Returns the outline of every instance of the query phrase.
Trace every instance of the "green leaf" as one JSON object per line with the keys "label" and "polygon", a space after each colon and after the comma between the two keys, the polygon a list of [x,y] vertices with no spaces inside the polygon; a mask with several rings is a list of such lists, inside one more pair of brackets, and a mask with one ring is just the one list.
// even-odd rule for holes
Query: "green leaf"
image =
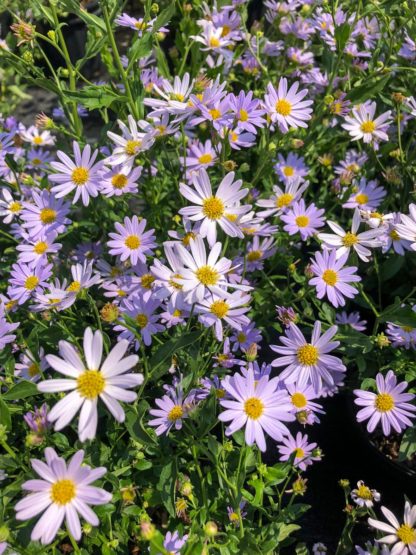
{"label": "green leaf", "polygon": [[416,328],[416,312],[412,310],[410,306],[404,307],[398,306],[397,308],[391,311],[385,310],[380,316],[380,322],[391,322],[400,326],[407,326],[412,328]]}
{"label": "green leaf", "polygon": [[386,86],[391,77],[391,74],[386,74],[377,80],[373,75],[366,81],[363,84],[353,88],[347,95],[348,99],[353,102],[357,101],[363,102],[368,99],[374,97],[376,93],[383,90]]}
{"label": "green leaf", "polygon": [[75,14],[88,25],[91,25],[96,27],[106,34],[107,34],[106,27],[105,23],[103,19],[81,8],[79,0],[61,0],[61,4],[60,9],[65,8],[70,12]]}
{"label": "green leaf", "polygon": [[175,510],[173,502],[176,477],[176,465],[174,460],[172,460],[164,466],[163,466],[160,472],[160,476],[156,488],[161,494],[162,499],[165,506],[171,516],[175,517]]}
{"label": "green leaf", "polygon": [[129,63],[126,71],[129,72],[132,68],[135,63],[142,58],[146,57],[152,50],[153,38],[151,33],[143,35],[141,39],[136,40],[128,52]]}
{"label": "green leaf", "polygon": [[0,398],[0,424],[6,427],[6,429],[10,430],[11,428],[11,418],[9,409],[7,405],[3,400],[4,399]]}
{"label": "green leaf", "polygon": [[10,401],[13,400],[17,400],[24,399],[31,396],[38,394],[38,389],[35,383],[25,380],[20,382],[7,391],[3,396],[3,399]]}
{"label": "green leaf", "polygon": [[89,85],[78,91],[73,91],[65,90],[64,93],[66,97],[81,104],[90,110],[104,108],[108,108],[115,102],[126,102],[128,98],[123,95],[114,91],[108,86],[101,86]]}
{"label": "green leaf", "polygon": [[341,52],[343,51],[347,43],[351,33],[351,28],[349,24],[348,23],[344,23],[341,25],[336,27],[335,30],[335,38],[337,46],[338,51]]}
{"label": "green leaf", "polygon": [[401,441],[398,460],[403,461],[411,458],[411,457],[416,451],[416,427],[409,427],[404,433]]}
{"label": "green leaf", "polygon": [[159,15],[154,23],[152,28],[152,32],[153,34],[157,32],[160,28],[166,25],[171,19],[175,13],[176,9],[176,3],[174,2],[170,2],[167,8],[162,11]]}
{"label": "green leaf", "polygon": [[168,341],[162,344],[150,360],[149,363],[151,370],[151,375],[150,380],[155,381],[168,371],[168,367],[160,369],[155,373],[155,369],[163,363],[167,359],[171,357],[180,350],[196,342],[205,330],[198,331],[183,334],[178,337]]}

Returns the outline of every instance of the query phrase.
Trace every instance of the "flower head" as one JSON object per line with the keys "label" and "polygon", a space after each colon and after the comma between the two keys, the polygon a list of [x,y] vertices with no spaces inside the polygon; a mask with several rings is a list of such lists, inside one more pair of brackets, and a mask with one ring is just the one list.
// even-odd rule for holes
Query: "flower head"
{"label": "flower head", "polygon": [[121,261],[130,260],[134,266],[138,261],[146,263],[146,255],[153,254],[152,249],[156,246],[154,233],[153,229],[144,232],[147,223],[146,219],[138,220],[137,215],[132,218],[124,217],[124,225],[117,222],[115,226],[117,233],[111,232],[109,235],[111,240],[106,243],[110,248],[109,253],[116,256],[120,256]]}
{"label": "flower head", "polygon": [[280,79],[277,91],[270,82],[267,86],[267,91],[264,102],[264,107],[273,122],[277,123],[283,133],[287,133],[290,128],[307,127],[306,121],[311,120],[312,109],[308,107],[313,104],[313,100],[302,100],[309,92],[305,89],[299,91],[299,82],[294,82],[288,91],[288,86],[287,79],[283,77]]}
{"label": "flower head", "polygon": [[416,506],[413,506],[406,500],[403,519],[401,523],[387,507],[382,506],[381,511],[388,522],[380,521],[373,518],[368,519],[369,525],[376,529],[388,534],[376,541],[392,546],[392,553],[399,555],[413,555],[416,551]]}

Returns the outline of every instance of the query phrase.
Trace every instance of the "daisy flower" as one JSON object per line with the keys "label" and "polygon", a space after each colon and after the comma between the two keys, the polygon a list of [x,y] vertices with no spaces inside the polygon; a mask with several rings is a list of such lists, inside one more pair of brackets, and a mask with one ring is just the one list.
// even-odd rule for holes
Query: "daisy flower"
{"label": "daisy flower", "polygon": [[376,102],[367,102],[353,107],[349,115],[345,116],[345,123],[341,126],[349,132],[353,140],[357,140],[362,139],[364,143],[376,143],[379,141],[388,141],[388,136],[386,132],[392,121],[390,110],[375,118],[376,107]]}
{"label": "daisy flower", "polygon": [[137,182],[141,175],[143,167],[139,166],[132,169],[128,166],[124,165],[118,165],[120,166],[115,166],[107,171],[103,171],[100,191],[105,197],[120,196],[127,193],[138,193],[138,186]]}
{"label": "daisy flower", "polygon": [[74,205],[81,196],[84,207],[89,205],[90,197],[97,197],[101,181],[102,161],[94,163],[98,154],[98,149],[91,154],[91,149],[90,145],[86,145],[81,153],[79,142],[73,141],[74,161],[61,151],[56,152],[60,162],[51,162],[51,166],[57,173],[49,175],[49,180],[53,183],[57,183],[51,188],[51,192],[58,198],[66,196],[75,190],[75,192],[72,202]]}
{"label": "daisy flower", "polygon": [[31,192],[32,196],[31,200],[23,203],[23,209],[21,214],[22,226],[26,229],[30,236],[36,239],[40,234],[52,233],[59,234],[64,232],[66,228],[72,221],[66,217],[70,210],[70,204],[62,199],[59,199],[53,194],[47,190],[34,190]]}
{"label": "daisy flower", "polygon": [[380,421],[382,426],[383,434],[386,436],[390,435],[392,427],[397,433],[413,425],[411,419],[416,417],[416,406],[409,402],[414,400],[415,395],[410,393],[404,393],[408,385],[405,381],[398,383],[393,371],[389,370],[385,378],[380,372],[376,377],[377,393],[358,389],[353,391],[356,397],[354,403],[363,408],[357,414],[357,421],[362,422],[369,419],[367,426],[368,433],[372,433]]}
{"label": "daisy flower", "polygon": [[[390,220],[385,223],[387,224],[382,226],[382,232],[381,239],[383,242],[382,250],[383,254],[387,252],[391,249],[397,254],[403,256],[407,250],[411,250],[411,242],[401,237],[397,228],[398,225],[402,226],[402,214],[398,213],[393,213]],[[415,242],[413,247],[416,251],[416,223],[414,224],[415,232],[413,238]],[[415,223],[416,221],[416,210],[415,212]]]}
{"label": "daisy flower", "polygon": [[53,232],[52,234],[42,234],[35,240],[28,237],[25,238],[27,243],[17,245],[16,250],[19,251],[18,260],[19,262],[26,263],[30,265],[36,265],[41,262],[46,263],[48,254],[56,254],[61,249],[62,245],[54,242],[56,236]]}
{"label": "daisy flower", "polygon": [[360,313],[356,311],[348,314],[344,311],[336,314],[335,319],[335,323],[337,324],[350,326],[353,329],[360,332],[364,332],[366,329],[367,321],[361,319]]}
{"label": "daisy flower", "polygon": [[15,364],[15,371],[14,375],[19,378],[31,381],[36,382],[41,378],[43,373],[48,367],[47,361],[44,356],[44,349],[40,348],[36,358],[28,348],[19,357],[19,362]]}
{"label": "daisy flower", "polygon": [[311,400],[320,397],[320,392],[316,393],[311,385],[301,385],[293,383],[285,383],[284,385],[289,395],[293,407],[292,409],[298,420],[301,424],[306,424],[310,425],[314,423],[318,423],[321,421],[315,413],[325,414],[321,405]]}
{"label": "daisy flower", "polygon": [[327,249],[336,249],[336,258],[338,259],[345,254],[349,255],[352,248],[355,251],[360,259],[367,263],[372,252],[367,247],[377,248],[382,246],[382,242],[380,238],[381,233],[379,229],[372,229],[361,233],[357,233],[361,222],[360,210],[356,207],[352,220],[351,231],[345,231],[335,221],[327,221],[327,223],[334,232],[334,234],[322,233],[318,233],[318,237],[323,243],[323,247]]}
{"label": "daisy flower", "polygon": [[318,209],[314,203],[312,203],[308,206],[306,206],[303,199],[293,203],[290,208],[285,214],[281,215],[281,219],[286,225],[282,228],[289,233],[290,236],[300,232],[301,239],[305,241],[309,237],[315,234],[318,228],[322,227],[325,221],[322,217],[324,213],[324,209]]}
{"label": "daisy flower", "polygon": [[294,179],[298,178],[302,178],[301,181],[309,172],[309,168],[305,165],[303,157],[299,157],[296,153],[289,152],[286,158],[280,153],[278,155],[278,162],[274,165],[274,169],[279,177],[279,179],[285,183]]}
{"label": "daisy flower", "polygon": [[256,327],[255,322],[251,322],[246,325],[243,325],[241,329],[236,332],[230,338],[233,343],[233,347],[232,348],[233,352],[237,351],[238,349],[245,350],[249,348],[253,344],[259,344],[262,340],[262,336],[260,332]]}
{"label": "daisy flower", "polygon": [[136,158],[140,152],[148,150],[153,144],[155,139],[152,133],[142,132],[138,130],[137,122],[130,114],[128,117],[128,126],[120,120],[116,120],[122,132],[122,136],[108,130],[107,135],[116,145],[112,152],[110,157],[105,160],[105,164],[116,165],[125,165],[131,168]]}
{"label": "daisy flower", "polygon": [[144,98],[143,104],[153,108],[149,115],[151,117],[156,117],[161,116],[165,113],[175,114],[180,119],[186,116],[194,108],[190,108],[188,101],[194,85],[194,80],[191,81],[190,74],[186,72],[183,77],[175,76],[173,83],[172,85],[168,79],[162,79],[161,84],[153,83],[152,91],[163,97],[161,99],[149,98]]}
{"label": "daisy flower", "polygon": [[374,506],[374,502],[379,502],[381,497],[379,492],[374,489],[370,489],[363,481],[357,481],[357,488],[351,491],[351,498],[359,507],[363,507],[370,508]]}
{"label": "daisy flower", "polygon": [[194,189],[184,184],[180,184],[180,191],[183,196],[195,204],[191,206],[180,209],[179,214],[192,221],[202,221],[199,233],[202,237],[206,237],[210,246],[213,246],[217,238],[217,225],[219,225],[228,236],[243,238],[244,236],[242,232],[232,219],[237,219],[239,215],[247,213],[251,209],[251,205],[247,205],[239,206],[240,200],[246,196],[248,192],[247,188],[241,189],[242,180],[238,180],[234,181],[235,173],[233,172],[228,173],[222,180],[214,196],[209,177],[205,169],[201,168],[198,174],[192,174],[192,180]]}
{"label": "daisy flower", "polygon": [[189,405],[189,398],[184,398],[183,392],[180,385],[177,387],[167,387],[166,390],[167,393],[161,398],[154,399],[158,408],[152,409],[148,413],[156,418],[149,420],[148,425],[156,428],[155,431],[156,435],[169,434],[172,427],[179,431],[182,427],[182,420],[188,417]]}
{"label": "daisy flower", "polygon": [[386,195],[386,191],[383,187],[379,186],[377,180],[372,180],[367,182],[366,178],[361,178],[359,183],[353,188],[353,193],[347,201],[347,202],[343,204],[343,208],[349,208],[354,209],[358,207],[362,210],[368,210],[372,212],[378,207]]}
{"label": "daisy flower", "polygon": [[275,239],[271,237],[261,240],[259,236],[255,235],[251,243],[247,244],[245,256],[237,257],[234,262],[239,265],[244,266],[244,260],[245,260],[247,272],[252,272],[256,270],[262,270],[264,266],[264,260],[271,257],[276,253],[277,249],[275,246]]}
{"label": "daisy flower", "polygon": [[231,93],[227,96],[230,109],[234,115],[235,123],[240,130],[244,130],[250,133],[257,134],[257,127],[262,128],[266,125],[266,120],[262,117],[265,113],[263,109],[260,106],[260,100],[256,99],[253,99],[253,92],[251,91],[247,92],[241,91],[237,96]]}
{"label": "daisy flower", "polygon": [[[150,20],[146,22],[142,17],[138,19],[134,17],[130,16],[126,13],[123,13],[114,20],[117,25],[130,28],[138,33],[138,37],[142,37],[145,31],[150,32],[152,31],[153,25],[155,19]],[[168,32],[167,28],[162,27],[158,29],[158,32]]]}
{"label": "daisy flower", "polygon": [[321,336],[321,322],[315,321],[310,343],[306,340],[303,334],[296,324],[291,323],[285,331],[286,335],[279,338],[283,345],[270,345],[271,349],[280,355],[270,363],[274,367],[286,367],[278,378],[286,384],[296,383],[299,388],[312,383],[316,395],[321,391],[323,383],[333,387],[335,380],[333,373],[346,373],[346,368],[340,359],[328,353],[339,347],[339,341],[331,341],[338,330],[337,326],[332,326]]}
{"label": "daisy flower", "polygon": [[396,230],[400,237],[406,240],[410,241],[410,248],[416,252],[416,204],[409,204],[409,215],[401,214],[401,223],[396,225]]}
{"label": "daisy flower", "polygon": [[388,534],[377,540],[378,542],[393,546],[391,553],[395,555],[414,555],[416,552],[416,506],[413,506],[406,500],[405,505],[403,521],[401,523],[390,510],[383,506],[381,507],[381,511],[388,522],[380,521],[373,518],[368,519],[369,526]]}
{"label": "daisy flower", "polygon": [[284,190],[278,185],[273,186],[273,195],[268,199],[259,199],[256,204],[260,207],[267,209],[258,212],[257,215],[265,218],[275,214],[279,214],[287,210],[294,203],[300,200],[301,196],[309,185],[308,181],[303,182],[301,178],[297,177],[285,182]]}
{"label": "daisy flower", "polygon": [[19,262],[12,265],[10,284],[11,284],[8,289],[8,293],[13,300],[17,300],[19,305],[25,302],[36,293],[41,292],[44,287],[47,287],[47,280],[51,277],[52,264],[46,265],[39,263],[35,266]]}
{"label": "daisy flower", "polygon": [[202,25],[202,32],[198,35],[192,35],[189,37],[204,46],[200,49],[203,51],[213,51],[217,53],[234,43],[233,42],[228,35],[223,33],[223,27],[216,27],[211,21],[199,20],[198,22],[201,27]]}
{"label": "daisy flower", "polygon": [[178,531],[173,532],[168,531],[163,542],[163,546],[167,552],[171,555],[180,555],[180,552],[183,546],[185,545],[188,538],[188,534],[184,534],[181,538]]}
{"label": "daisy flower", "polygon": [[184,301],[183,286],[175,280],[182,277],[180,273],[183,265],[179,257],[176,252],[175,246],[175,242],[166,241],[164,244],[164,252],[169,266],[163,264],[160,260],[155,258],[151,267],[151,271],[155,278],[155,285],[157,288],[155,296],[160,299],[165,299],[169,297],[170,302],[174,308],[182,309],[186,303]]}
{"label": "daisy flower", "polygon": [[124,225],[119,222],[115,223],[116,233],[111,232],[109,235],[112,240],[108,241],[107,244],[110,247],[109,254],[116,256],[120,255],[121,261],[130,260],[133,265],[140,261],[146,263],[146,256],[153,254],[152,248],[156,247],[154,229],[144,231],[147,223],[146,219],[138,220],[137,215],[132,218],[124,217]]}
{"label": "daisy flower", "polygon": [[23,141],[28,142],[37,147],[44,146],[51,146],[55,144],[55,139],[50,132],[46,130],[40,131],[36,126],[32,125],[26,130],[20,132],[19,134]]}
{"label": "daisy flower", "polygon": [[295,129],[299,127],[306,128],[307,124],[305,122],[311,119],[312,109],[308,107],[314,104],[312,100],[302,100],[309,92],[305,89],[298,92],[299,86],[299,82],[295,82],[288,91],[288,86],[287,79],[283,77],[279,82],[277,91],[270,82],[267,86],[267,91],[264,102],[264,107],[270,117],[272,122],[278,124],[280,129],[283,133],[287,133],[290,127]]}
{"label": "daisy flower", "polygon": [[226,377],[222,382],[222,387],[230,395],[229,399],[220,399],[221,406],[225,409],[218,417],[221,422],[230,422],[226,429],[226,436],[233,434],[244,426],[245,430],[245,440],[248,445],[256,444],[261,451],[266,451],[265,432],[277,441],[281,441],[289,432],[287,427],[283,422],[293,421],[295,417],[291,412],[291,406],[286,392],[277,389],[279,378],[270,379],[265,375],[256,382],[252,368],[245,377],[237,373],[230,377]]}
{"label": "daisy flower", "polygon": [[316,287],[317,294],[317,298],[322,299],[325,295],[335,308],[339,306],[345,306],[345,297],[352,298],[358,294],[358,290],[349,283],[353,282],[357,282],[361,281],[361,277],[356,275],[357,267],[353,266],[344,267],[348,257],[348,252],[337,259],[337,255],[336,250],[322,250],[324,251],[315,253],[315,258],[311,260],[311,271],[316,276],[309,280],[309,284]]}
{"label": "daisy flower", "polygon": [[199,171],[212,166],[216,163],[218,157],[217,153],[214,149],[210,140],[208,140],[203,143],[199,141],[192,142],[187,149],[187,154],[185,158],[179,156],[179,160],[182,166],[186,167],[188,175],[195,171]]}
{"label": "daisy flower", "polygon": [[139,385],[143,382],[143,374],[125,373],[138,363],[138,355],[131,355],[123,358],[130,342],[122,339],[110,352],[102,364],[103,337],[100,331],[93,333],[91,329],[87,328],[84,333],[83,347],[86,364],[72,345],[65,341],[59,341],[59,352],[62,358],[54,355],[46,355],[47,363],[55,370],[68,378],[62,379],[49,379],[38,384],[38,390],[44,393],[66,392],[71,391],[54,406],[49,413],[48,420],[55,423],[55,430],[59,431],[68,425],[80,409],[78,430],[79,438],[81,442],[95,438],[98,418],[97,405],[99,397],[118,423],[125,420],[125,412],[118,401],[130,403],[136,399],[136,393],[128,390]]}
{"label": "daisy flower", "polygon": [[215,326],[215,335],[219,342],[223,340],[223,322],[227,323],[233,329],[241,330],[243,325],[248,325],[249,319],[245,315],[250,309],[248,305],[251,298],[249,294],[243,294],[237,291],[233,293],[225,295],[224,292],[221,296],[215,295],[210,295],[196,305],[195,310],[199,315],[199,321],[206,327]]}
{"label": "daisy flower", "polygon": [[2,188],[0,195],[0,217],[3,217],[3,221],[6,225],[12,222],[14,218],[19,216],[22,210],[22,203],[14,199],[10,192],[7,188]]}
{"label": "daisy flower", "polygon": [[386,334],[391,343],[393,347],[403,347],[406,349],[416,349],[416,329],[409,326],[399,326],[389,322],[386,329]]}
{"label": "daisy flower", "polygon": [[21,322],[14,323],[10,323],[6,320],[4,308],[4,304],[0,303],[0,351],[4,349],[7,344],[11,343],[15,340],[16,336],[12,332],[18,328]]}
{"label": "daisy flower", "polygon": [[98,526],[99,522],[98,518],[92,510],[90,505],[103,505],[110,502],[112,495],[103,489],[90,485],[94,482],[105,475],[107,470],[104,466],[93,469],[87,465],[83,464],[84,456],[84,451],[80,450],[76,452],[67,465],[63,458],[59,457],[53,448],[49,447],[45,449],[45,462],[35,459],[30,460],[33,469],[41,478],[27,481],[22,484],[22,490],[30,492],[27,496],[16,504],[15,508],[17,520],[29,520],[43,512],[43,514],[31,532],[31,541],[40,541],[43,546],[52,543],[65,518],[67,529],[76,541],[81,540],[81,527],[79,515],[88,523],[93,526]]}
{"label": "daisy flower", "polygon": [[313,451],[317,448],[317,443],[308,443],[308,436],[298,432],[295,438],[290,434],[283,438],[280,445],[278,445],[278,450],[281,456],[280,456],[279,460],[285,462],[289,460],[294,454],[295,457],[293,462],[294,466],[299,468],[304,471],[306,470],[307,466],[312,465],[314,461],[322,460],[320,456],[314,456]]}

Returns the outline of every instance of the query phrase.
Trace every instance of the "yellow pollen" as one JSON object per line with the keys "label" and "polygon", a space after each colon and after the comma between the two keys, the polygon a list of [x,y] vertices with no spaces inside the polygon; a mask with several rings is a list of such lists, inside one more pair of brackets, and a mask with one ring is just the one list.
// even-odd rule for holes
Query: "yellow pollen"
{"label": "yellow pollen", "polygon": [[295,221],[298,227],[303,228],[308,226],[310,220],[308,216],[304,215],[302,215],[295,218]]}
{"label": "yellow pollen", "polygon": [[184,413],[182,406],[179,405],[175,405],[169,412],[167,418],[171,421],[175,421],[181,419]]}
{"label": "yellow pollen", "polygon": [[222,37],[226,36],[231,32],[231,28],[227,25],[225,25],[222,27],[222,31],[221,35]]}
{"label": "yellow pollen", "polygon": [[238,215],[236,214],[225,214],[225,216],[229,221],[234,222],[238,219]]}
{"label": "yellow pollen", "polygon": [[309,366],[313,366],[318,362],[319,358],[319,353],[318,349],[314,346],[310,344],[306,344],[302,346],[297,350],[297,356],[298,360],[302,365]]}
{"label": "yellow pollen", "polygon": [[373,499],[373,495],[371,491],[368,487],[363,484],[361,484],[356,491],[356,495],[361,498],[367,500],[371,500]]}
{"label": "yellow pollen", "polygon": [[50,492],[50,497],[53,503],[60,505],[65,505],[69,503],[73,500],[76,495],[76,488],[75,484],[72,480],[68,479],[62,479],[52,484]]}
{"label": "yellow pollen", "polygon": [[250,251],[247,256],[247,260],[252,262],[261,259],[261,258],[263,254],[261,250],[252,250],[254,251]]}
{"label": "yellow pollen", "polygon": [[239,112],[239,120],[243,122],[246,122],[249,118],[248,112],[246,110],[242,109]]}
{"label": "yellow pollen", "polygon": [[55,222],[57,214],[55,210],[50,208],[43,208],[40,212],[40,219],[43,224],[50,224],[54,222]]}
{"label": "yellow pollen", "polygon": [[89,177],[89,170],[83,167],[76,167],[72,172],[72,180],[75,185],[79,186],[83,186],[88,181]]}
{"label": "yellow pollen", "polygon": [[393,229],[394,230],[391,230],[389,234],[390,238],[394,241],[396,241],[400,240],[400,237],[397,231]]}
{"label": "yellow pollen", "polygon": [[110,273],[111,277],[115,277],[120,275],[122,273],[120,269],[116,267],[112,267],[110,271]]}
{"label": "yellow pollen", "polygon": [[132,156],[136,155],[137,151],[137,149],[141,147],[142,142],[138,140],[128,140],[126,143],[125,148],[125,152],[128,156]]}
{"label": "yellow pollen", "polygon": [[294,174],[294,168],[291,166],[284,166],[283,171],[284,175],[287,177],[292,177]]}
{"label": "yellow pollen", "polygon": [[79,291],[81,287],[81,283],[78,281],[74,281],[67,287],[67,291],[73,292],[77,292]]}
{"label": "yellow pollen", "polygon": [[179,93],[175,93],[171,94],[171,99],[174,100],[178,101],[183,102],[185,97],[184,96],[183,94]]}
{"label": "yellow pollen", "polygon": [[33,143],[39,145],[43,143],[43,138],[39,136],[35,136],[33,139]]}
{"label": "yellow pollen", "polygon": [[293,198],[294,198],[292,194],[288,193],[284,193],[276,199],[276,205],[278,208],[282,208],[287,206],[292,202]]}
{"label": "yellow pollen", "polygon": [[205,216],[212,220],[216,220],[222,217],[224,213],[224,205],[221,199],[213,196],[204,200],[202,209],[204,216]]}
{"label": "yellow pollen", "polygon": [[119,297],[123,297],[127,295],[127,293],[121,289],[120,288],[117,292],[117,294]]}
{"label": "yellow pollen", "polygon": [[393,409],[395,406],[394,398],[390,394],[386,393],[381,393],[376,396],[375,403],[375,408],[380,412],[387,412]]}
{"label": "yellow pollen", "polygon": [[33,377],[39,374],[39,365],[35,362],[33,362],[28,368],[28,373],[30,377]]}
{"label": "yellow pollen", "polygon": [[41,159],[37,158],[33,158],[32,160],[32,164],[36,165],[40,165],[41,163]]}
{"label": "yellow pollen", "polygon": [[128,179],[125,175],[120,173],[121,174],[117,174],[112,177],[111,182],[114,188],[116,189],[120,189],[124,188],[127,184],[128,183]]}
{"label": "yellow pollen", "polygon": [[263,414],[264,410],[264,406],[263,402],[259,399],[255,397],[251,397],[246,400],[244,406],[244,410],[248,417],[254,420],[256,420]]}
{"label": "yellow pollen", "polygon": [[209,44],[210,47],[215,48],[219,47],[220,46],[220,42],[218,38],[214,37],[211,37]]}
{"label": "yellow pollen", "polygon": [[383,218],[383,214],[376,212],[370,212],[370,217],[373,218],[374,218],[382,220]]}
{"label": "yellow pollen", "polygon": [[199,163],[203,164],[207,164],[211,162],[213,158],[211,154],[207,153],[206,153],[202,155],[198,158]]}
{"label": "yellow pollen", "polygon": [[9,204],[8,209],[13,213],[19,213],[22,208],[22,204],[16,201],[14,201]]}
{"label": "yellow pollen", "polygon": [[147,28],[147,24],[143,21],[142,22],[138,21],[134,23],[134,27],[139,30],[145,30]]}
{"label": "yellow pollen", "polygon": [[216,285],[219,279],[219,274],[216,269],[209,266],[201,266],[195,273],[196,276],[200,283],[206,286],[212,286]]}
{"label": "yellow pollen", "polygon": [[396,532],[397,537],[405,544],[408,545],[413,544],[416,540],[416,533],[415,529],[406,524],[402,524],[398,529]]}
{"label": "yellow pollen", "polygon": [[275,108],[277,113],[283,116],[288,116],[290,115],[292,110],[292,106],[290,102],[285,99],[281,99],[276,102]]}
{"label": "yellow pollen", "polygon": [[331,286],[335,286],[335,285],[338,281],[338,275],[336,271],[329,269],[328,269],[323,272],[322,277],[323,281],[328,285]]}
{"label": "yellow pollen", "polygon": [[221,112],[217,109],[214,108],[214,109],[209,110],[209,112],[213,120],[215,120],[221,117]]}
{"label": "yellow pollen", "polygon": [[105,387],[105,380],[102,375],[98,370],[85,370],[77,379],[77,387],[78,391],[81,396],[91,400],[99,396],[103,391]]}
{"label": "yellow pollen", "polygon": [[[297,408],[304,408],[307,404],[307,400],[304,394],[300,392],[295,392],[291,397],[292,404]],[[299,359],[299,354],[298,357]]]}
{"label": "yellow pollen", "polygon": [[209,311],[220,319],[227,315],[228,311],[229,311],[230,307],[224,300],[217,300],[212,303]]}
{"label": "yellow pollen", "polygon": [[135,319],[137,324],[141,329],[145,328],[148,323],[148,318],[146,314],[142,313],[139,314],[138,313]]}
{"label": "yellow pollen", "polygon": [[39,278],[36,276],[30,276],[26,278],[25,283],[24,285],[26,289],[31,290],[32,290],[37,286],[39,282]]}
{"label": "yellow pollen", "polygon": [[215,389],[215,394],[216,398],[220,399],[225,397],[225,390],[221,389]]}
{"label": "yellow pollen", "polygon": [[295,456],[295,457],[299,459],[303,459],[305,457],[305,453],[303,449],[301,448],[297,448],[294,450]]}
{"label": "yellow pollen", "polygon": [[155,280],[155,277],[151,274],[143,274],[145,275],[141,276],[141,283],[142,287],[147,288],[145,289],[150,289],[152,285]]}
{"label": "yellow pollen", "polygon": [[342,241],[345,247],[350,247],[358,243],[358,236],[350,232],[347,232],[345,236],[343,237]]}
{"label": "yellow pollen", "polygon": [[130,249],[130,250],[134,250],[140,247],[141,242],[139,237],[136,235],[130,235],[128,236],[127,236],[124,242],[126,247]]}
{"label": "yellow pollen", "polygon": [[237,339],[239,343],[243,343],[247,341],[247,336],[243,332],[239,332],[237,335]]}
{"label": "yellow pollen", "polygon": [[11,300],[5,304],[5,307],[7,311],[10,311],[17,303],[17,301],[15,300]]}
{"label": "yellow pollen", "polygon": [[48,245],[47,243],[43,241],[39,241],[34,247],[34,252],[37,254],[44,254],[48,247]]}
{"label": "yellow pollen", "polygon": [[361,124],[360,128],[363,133],[372,133],[376,130],[376,126],[374,122],[371,120],[367,120]]}
{"label": "yellow pollen", "polygon": [[364,205],[368,202],[369,198],[365,193],[360,193],[355,196],[355,201],[360,205]]}
{"label": "yellow pollen", "polygon": [[186,246],[188,246],[190,242],[191,239],[195,239],[196,236],[195,233],[191,232],[187,232],[182,239],[182,243]]}
{"label": "yellow pollen", "polygon": [[177,318],[181,317],[182,313],[182,311],[178,309],[175,309],[172,315],[173,315],[173,317]]}
{"label": "yellow pollen", "polygon": [[157,125],[156,128],[159,132],[160,135],[163,135],[164,134],[166,130],[166,126],[162,125]]}
{"label": "yellow pollen", "polygon": [[415,329],[410,326],[402,326],[402,330],[406,332],[406,333],[410,333]]}
{"label": "yellow pollen", "polygon": [[237,141],[239,136],[236,132],[232,132],[230,135],[230,138],[232,142],[236,142]]}
{"label": "yellow pollen", "polygon": [[331,105],[330,109],[330,112],[337,115],[341,114],[342,108],[343,106],[341,102],[335,102]]}
{"label": "yellow pollen", "polygon": [[239,520],[239,515],[235,512],[231,512],[229,515],[229,517],[230,521],[235,522]]}
{"label": "yellow pollen", "polygon": [[179,290],[183,289],[183,285],[178,283],[175,280],[174,282],[174,278],[178,278],[180,279],[183,277],[179,274],[174,274],[168,283],[174,288]]}

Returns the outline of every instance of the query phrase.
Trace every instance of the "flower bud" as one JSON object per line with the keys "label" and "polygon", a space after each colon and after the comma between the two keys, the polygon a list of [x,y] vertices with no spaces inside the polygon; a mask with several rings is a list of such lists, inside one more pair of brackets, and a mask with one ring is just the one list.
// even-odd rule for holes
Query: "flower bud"
{"label": "flower bud", "polygon": [[242,163],[239,169],[241,173],[244,173],[250,170],[250,168],[249,164],[244,162],[243,165]]}
{"label": "flower bud", "polygon": [[258,347],[256,343],[251,343],[245,352],[246,358],[248,362],[253,362],[255,361],[257,357]]}
{"label": "flower bud", "polygon": [[0,543],[5,542],[9,539],[10,535],[10,531],[8,527],[6,525],[2,525],[1,527],[0,525]]}
{"label": "flower bud", "polygon": [[22,44],[31,42],[35,38],[36,27],[31,24],[27,22],[20,21],[17,23],[13,24],[10,28],[15,36],[18,38],[17,46],[19,46]]}
{"label": "flower bud", "polygon": [[134,488],[131,484],[130,486],[123,488],[121,488],[121,495],[122,499],[125,504],[131,504],[134,502],[135,496],[135,490]]}
{"label": "flower bud", "polygon": [[51,41],[55,42],[56,40],[56,35],[55,31],[51,30],[50,29],[47,33],[48,39],[49,37]]}
{"label": "flower bud", "polygon": [[401,104],[406,100],[406,96],[399,92],[393,92],[391,96],[392,96],[392,98],[397,104]]}
{"label": "flower bud", "polygon": [[376,345],[381,349],[390,345],[390,341],[388,337],[383,333],[379,333],[374,339]]}
{"label": "flower bud", "polygon": [[154,538],[156,532],[156,528],[155,527],[151,522],[147,521],[142,521],[140,524],[141,535],[144,540],[149,541]]}
{"label": "flower bud", "polygon": [[28,50],[27,50],[22,54],[22,58],[25,63],[31,65],[33,65],[34,61],[33,54]]}
{"label": "flower bud", "polygon": [[324,103],[327,105],[329,105],[333,103],[335,99],[334,98],[332,95],[326,95],[324,98]]}
{"label": "flower bud", "polygon": [[277,145],[272,141],[271,141],[268,146],[268,150],[271,151],[275,151],[277,149]]}
{"label": "flower bud", "polygon": [[118,319],[120,313],[119,309],[117,305],[113,303],[106,303],[102,308],[100,312],[101,317],[103,321],[110,323],[111,323]]}
{"label": "flower bud", "polygon": [[55,125],[52,119],[42,112],[35,117],[35,124],[37,128],[42,129],[54,129]]}
{"label": "flower bud", "polygon": [[292,147],[296,149],[302,148],[304,145],[304,141],[300,139],[292,139],[291,142]]}
{"label": "flower bud", "polygon": [[159,7],[157,3],[153,3],[151,6],[151,12],[156,15],[157,14],[159,13]]}
{"label": "flower bud", "polygon": [[304,495],[304,494],[307,490],[307,479],[303,479],[302,477],[298,477],[298,479],[294,481],[292,485],[293,493],[296,495]]}
{"label": "flower bud", "polygon": [[224,169],[229,172],[231,171],[235,171],[235,170],[237,167],[237,163],[231,160],[228,160],[223,163],[223,165]]}
{"label": "flower bud", "polygon": [[209,537],[215,537],[218,533],[218,527],[216,523],[212,521],[208,521],[205,525],[204,530],[205,534]]}
{"label": "flower bud", "polygon": [[346,489],[350,487],[350,481],[347,479],[343,479],[339,480],[339,485],[344,489]]}
{"label": "flower bud", "polygon": [[0,442],[5,442],[7,439],[8,434],[6,426],[5,426],[2,424],[0,424]]}
{"label": "flower bud", "polygon": [[185,481],[187,482],[184,482],[180,490],[181,494],[187,497],[189,497],[192,495],[193,489],[192,483],[189,481]]}

